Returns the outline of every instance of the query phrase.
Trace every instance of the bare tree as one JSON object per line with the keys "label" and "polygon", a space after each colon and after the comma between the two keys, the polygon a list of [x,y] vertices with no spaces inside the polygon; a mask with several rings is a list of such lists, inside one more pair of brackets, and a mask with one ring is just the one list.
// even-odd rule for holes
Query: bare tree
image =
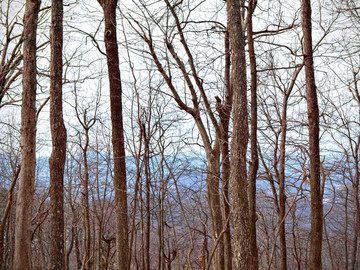
{"label": "bare tree", "polygon": [[256,230],[256,222],[257,218],[256,211],[256,186],[257,174],[259,165],[259,161],[257,149],[257,131],[258,127],[257,118],[257,76],[256,59],[254,42],[253,33],[253,25],[252,21],[254,12],[257,4],[257,0],[250,0],[247,9],[247,39],[248,43],[250,64],[251,82],[251,126],[250,135],[251,157],[251,162],[249,168],[249,185],[248,190],[249,195],[250,236],[250,245],[252,256],[254,259],[254,268],[257,269],[258,267],[258,258]]}
{"label": "bare tree", "polygon": [[50,256],[50,269],[64,269],[65,265],[64,234],[64,180],[63,180],[66,155],[66,140],[67,142],[66,129],[64,123],[62,111],[62,56],[63,34],[63,0],[52,1],[51,32],[51,56],[50,79],[50,117],[52,140],[52,152],[49,160],[50,174],[50,189],[51,211],[51,233]]}
{"label": "bare tree", "polygon": [[17,29],[20,24],[17,21],[17,15],[12,17],[13,10],[17,10],[15,1],[7,0],[9,1],[4,1],[4,10],[0,9],[1,25],[1,30],[5,32],[4,35],[4,39],[0,41],[0,46],[1,50],[0,53],[1,57],[0,62],[0,108],[6,104],[10,104],[20,100],[11,98],[4,102],[6,100],[6,96],[11,88],[13,84],[21,74],[21,70],[17,70],[22,60],[23,56],[21,52],[21,48],[23,41],[23,33],[17,33]]}
{"label": "bare tree", "polygon": [[116,14],[117,0],[97,0],[103,9],[105,21],[105,32],[104,36],[106,49],[108,70],[110,87],[110,100],[111,112],[112,134],[113,151],[114,161],[114,183],[115,193],[116,215],[116,241],[118,264],[118,269],[128,269],[129,253],[127,203],[126,165],[125,158],[124,132],[123,127],[122,100],[122,88],[120,75],[118,50],[116,30]]}
{"label": "bare tree", "polygon": [[40,0],[27,0],[26,5],[24,19],[24,30],[23,34],[24,38],[23,47],[23,87],[21,117],[21,135],[22,139],[21,146],[22,147],[21,154],[21,165],[19,191],[17,196],[16,215],[15,242],[14,268],[18,270],[23,269],[31,269],[31,218],[34,189],[36,158],[35,144],[36,132],[36,109],[35,105],[36,97],[36,39],[37,21],[40,4]]}
{"label": "bare tree", "polygon": [[233,227],[234,249],[234,260],[236,269],[256,269],[256,261],[250,248],[250,228],[249,205],[247,191],[248,180],[247,175],[246,157],[249,134],[248,122],[247,97],[246,61],[245,54],[245,38],[243,30],[243,24],[241,12],[240,1],[233,0],[227,2],[227,10],[229,33],[232,61],[232,66],[230,83],[233,93],[233,137],[231,143],[231,162],[230,185],[232,201],[232,212],[233,216],[232,223]]}
{"label": "bare tree", "polygon": [[[231,108],[231,91],[226,87],[225,100],[223,104],[218,96],[215,97],[217,110],[221,120],[217,119],[216,112],[212,107],[211,95],[206,86],[205,76],[196,52],[196,48],[191,47],[191,39],[188,34],[192,32],[185,27],[194,23],[189,17],[195,9],[182,2],[174,3],[164,0],[164,5],[158,18],[145,16],[153,11],[142,2],[141,7],[144,11],[145,23],[140,22],[133,17],[131,23],[133,28],[145,42],[156,67],[165,81],[178,108],[192,117],[202,142],[205,151],[207,162],[206,174],[207,196],[213,227],[213,244],[217,242],[213,264],[216,269],[220,269],[226,265],[232,265],[230,236],[226,238],[226,257],[225,253],[225,243],[222,231],[225,227],[228,232],[226,219],[229,215],[227,188],[227,180],[228,174],[224,169],[228,167],[227,159],[228,153],[227,143],[228,137],[228,125]],[[225,30],[223,24],[211,21],[203,21],[204,26],[208,24],[217,29]],[[166,44],[158,43],[156,32],[152,30],[153,25],[159,29]],[[223,204],[226,213],[224,218],[222,209],[220,183],[220,178],[223,178]],[[179,87],[176,76],[181,73],[181,79],[187,87]],[[190,13],[183,17],[181,6]],[[164,27],[160,25],[158,20],[164,20]],[[223,175],[221,175],[221,165],[223,166]],[[224,162],[222,165],[221,163],[221,154]],[[157,48],[163,46],[164,48]]]}
{"label": "bare tree", "polygon": [[302,12],[303,18],[302,24],[304,39],[304,62],[305,68],[306,90],[307,108],[308,112],[309,130],[310,165],[310,177],[311,199],[311,235],[310,258],[310,262],[309,266],[311,270],[322,269],[322,262],[321,258],[322,250],[323,214],[323,209],[320,176],[320,168],[319,125],[319,110],[317,96],[313,58],[312,37],[311,10],[311,0],[302,0]]}
{"label": "bare tree", "polygon": [[[91,242],[90,203],[90,194],[89,190],[90,180],[89,164],[88,160],[89,156],[90,138],[90,130],[95,124],[97,120],[97,115],[99,100],[99,95],[97,98],[95,107],[93,115],[89,117],[89,111],[90,107],[89,105],[84,108],[80,107],[78,99],[78,95],[75,90],[75,106],[76,116],[79,123],[80,123],[83,130],[81,133],[79,131],[79,145],[81,149],[83,160],[78,161],[80,170],[79,173],[83,188],[82,195],[83,193],[83,200],[82,202],[84,210],[84,217],[83,226],[84,230],[83,235],[83,250],[82,269],[91,269],[92,265],[92,259]],[[85,138],[85,142],[82,141],[82,134]]]}

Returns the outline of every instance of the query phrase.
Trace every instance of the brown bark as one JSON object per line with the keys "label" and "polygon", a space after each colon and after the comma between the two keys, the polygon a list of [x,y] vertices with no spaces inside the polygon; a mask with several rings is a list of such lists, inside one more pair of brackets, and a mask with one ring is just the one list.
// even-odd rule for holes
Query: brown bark
{"label": "brown bark", "polygon": [[[230,205],[229,188],[230,166],[229,143],[229,128],[230,118],[232,107],[232,93],[230,85],[230,67],[231,65],[230,54],[229,34],[227,30],[225,34],[225,100],[224,105],[221,104],[221,100],[217,97],[217,109],[219,113],[220,122],[219,124],[221,132],[221,142],[220,149],[221,147],[222,165],[222,197],[224,212],[223,224],[227,224],[227,221],[230,215]],[[224,234],[224,251],[225,263],[224,268],[227,270],[232,270],[232,255],[231,232],[230,225],[228,225]]]}
{"label": "brown bark", "polygon": [[67,139],[62,110],[62,58],[63,36],[63,0],[52,1],[51,28],[51,38],[50,42],[51,48],[50,86],[50,121],[52,140],[52,152],[49,160],[50,176],[50,197],[51,225],[50,260],[50,269],[65,269],[65,263],[64,220],[64,182],[63,180],[66,155],[66,141]]}
{"label": "brown bark", "polygon": [[91,250],[91,239],[90,216],[89,193],[89,176],[88,155],[89,139],[90,141],[89,135],[89,131],[91,127],[95,124],[95,119],[90,120],[90,122],[86,119],[86,115],[84,115],[84,119],[83,126],[85,130],[85,144],[83,148],[82,147],[84,162],[84,174],[82,179],[83,181],[83,198],[84,216],[84,220],[83,249],[84,252],[83,257],[83,262],[82,260],[83,265],[82,269],[91,269],[92,262],[91,257],[92,259]]}
{"label": "brown bark", "polygon": [[34,187],[36,160],[35,150],[36,140],[36,39],[37,21],[40,5],[40,1],[36,0],[27,0],[26,3],[24,18],[24,28],[23,33],[24,37],[23,48],[23,78],[22,83],[23,87],[21,115],[21,157],[22,155],[21,164],[20,181],[16,207],[15,247],[14,262],[14,269],[18,270],[31,269],[31,221]]}
{"label": "brown bark", "polygon": [[322,269],[322,262],[321,258],[322,248],[323,211],[320,177],[320,159],[319,136],[319,111],[317,97],[317,93],[315,81],[315,75],[313,61],[311,14],[311,0],[303,0],[302,4],[303,20],[302,24],[304,39],[304,59],[306,83],[306,93],[309,127],[310,172],[311,204],[311,233],[310,256],[309,269],[316,270]]}
{"label": "brown bark", "polygon": [[345,270],[348,270],[349,268],[349,262],[348,257],[349,259],[348,250],[348,203],[349,191],[346,185],[344,183],[344,185],[346,192],[344,204],[345,220],[344,228],[345,226],[344,233],[344,241],[345,259]]}
{"label": "brown bark", "polygon": [[80,270],[82,267],[81,256],[80,252],[80,248],[79,239],[78,231],[75,227],[75,241],[74,239],[75,247],[75,252],[77,265],[77,269]]}
{"label": "brown bark", "polygon": [[354,237],[352,249],[351,264],[353,270],[357,269],[358,261],[358,250],[359,252],[358,242],[360,230],[360,217],[359,213],[360,213],[359,191],[359,182],[360,178],[358,162],[358,151],[359,145],[356,145],[355,158],[354,156],[355,162],[355,173],[353,183],[354,203],[353,201],[354,207],[354,226]]}
{"label": "brown bark", "polygon": [[[141,127],[141,131],[143,135],[144,145],[144,155],[143,160],[144,164],[145,178],[146,183],[145,184],[146,199],[145,212],[146,217],[145,234],[145,245],[144,249],[145,249],[144,259],[145,269],[143,270],[150,270],[150,227],[151,223],[150,208],[150,156],[150,148],[149,150],[150,139],[147,132],[146,128],[146,124],[140,122]],[[149,126],[147,130],[150,130]]]}
{"label": "brown bark", "polygon": [[118,47],[117,43],[116,28],[116,12],[117,0],[98,0],[104,11],[105,23],[105,40],[110,88],[110,99],[111,111],[112,133],[113,154],[114,162],[114,181],[115,193],[116,215],[116,244],[118,264],[118,269],[128,269],[129,250],[128,237],[127,197],[126,170],[123,123],[122,108],[122,90],[119,65]]}
{"label": "brown bark", "polygon": [[64,269],[66,270],[70,270],[69,264],[70,262],[70,256],[74,246],[75,230],[74,224],[72,224],[71,227],[71,235],[69,248],[66,250],[65,255],[65,265]]}
{"label": "brown bark", "polygon": [[245,40],[243,30],[243,25],[241,15],[240,2],[237,0],[227,0],[227,10],[229,33],[232,56],[232,66],[230,83],[233,93],[233,136],[231,144],[231,165],[230,184],[232,200],[232,209],[233,217],[232,222],[233,228],[234,250],[235,269],[256,269],[255,260],[250,249],[250,226],[249,207],[247,189],[247,177],[246,156],[249,133],[248,122],[247,99],[246,61],[245,54]]}
{"label": "brown bark", "polygon": [[254,259],[254,268],[257,269],[258,267],[258,255],[256,231],[256,223],[257,219],[256,208],[256,182],[258,169],[259,165],[259,161],[257,149],[257,79],[256,60],[254,43],[253,34],[252,17],[257,4],[256,0],[250,0],[249,2],[247,14],[247,37],[249,53],[250,64],[251,80],[251,126],[250,143],[251,149],[251,162],[249,168],[249,184],[248,191],[249,201],[250,235],[250,247],[252,255]]}
{"label": "brown bark", "polygon": [[[214,269],[222,269],[225,264],[224,249],[224,240],[222,236],[223,224],[223,220],[221,206],[219,187],[220,171],[219,156],[220,152],[216,148],[207,157],[208,162],[207,167],[207,175],[206,179],[207,187],[207,194],[209,203],[213,226],[213,243],[218,242],[214,264]],[[222,239],[217,239],[220,237]]]}

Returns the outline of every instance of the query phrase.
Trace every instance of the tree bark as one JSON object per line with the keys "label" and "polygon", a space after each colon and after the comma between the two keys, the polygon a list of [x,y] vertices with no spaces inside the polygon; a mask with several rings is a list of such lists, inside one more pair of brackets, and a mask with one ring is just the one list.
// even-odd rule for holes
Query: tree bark
{"label": "tree bark", "polygon": [[118,49],[116,31],[116,12],[117,0],[98,0],[104,11],[105,23],[105,40],[110,88],[110,101],[111,111],[112,133],[113,154],[114,162],[114,181],[115,193],[116,215],[116,244],[118,264],[118,269],[128,269],[129,250],[128,239],[127,195],[126,172],[125,153],[123,124],[122,107],[122,90],[119,63]]}
{"label": "tree bark", "polygon": [[[150,270],[150,228],[151,224],[150,205],[150,150],[149,146],[150,142],[150,137],[149,139],[146,127],[146,123],[141,123],[140,122],[142,131],[144,143],[144,154],[143,159],[144,163],[145,183],[146,201],[145,210],[146,221],[145,230],[145,250],[144,255],[145,259],[144,264],[145,262],[145,269],[143,270]],[[150,130],[149,126],[147,130]]]}
{"label": "tree bark", "polygon": [[[221,206],[220,194],[219,190],[220,174],[220,166],[219,157],[220,153],[216,146],[215,149],[211,151],[207,156],[207,162],[208,160],[207,169],[207,174],[206,178],[207,188],[207,193],[211,216],[212,217],[213,235],[213,244],[218,240],[218,243],[215,255],[214,265],[214,269],[219,270],[223,268],[225,264],[224,249],[224,238],[221,233],[223,229],[223,220]],[[219,240],[217,238],[221,237]]]}
{"label": "tree bark", "polygon": [[82,179],[83,181],[83,197],[84,217],[83,226],[84,224],[83,241],[83,252],[84,250],[83,259],[83,264],[82,269],[86,270],[91,269],[92,265],[91,244],[91,236],[90,215],[89,192],[89,175],[88,154],[88,150],[90,138],[89,135],[89,131],[92,126],[95,122],[95,120],[88,126],[88,121],[84,115],[84,119],[85,139],[85,144],[82,149],[83,153],[84,165],[84,174]]}
{"label": "tree bark", "polygon": [[[230,53],[229,34],[227,30],[225,33],[225,72],[224,76],[225,80],[225,98],[224,105],[221,104],[221,101],[218,97],[217,102],[217,109],[219,113],[219,117],[220,119],[219,124],[221,131],[221,144],[220,144],[222,160],[221,159],[222,169],[222,197],[224,212],[223,224],[228,224],[227,221],[230,215],[231,208],[230,204],[229,189],[230,167],[229,140],[229,130],[230,118],[232,107],[232,93],[230,85],[230,74],[231,60]],[[224,234],[224,250],[225,264],[224,269],[228,270],[232,270],[232,251],[231,232],[230,225],[227,225],[226,230]]]}
{"label": "tree bark", "polygon": [[358,246],[358,242],[360,231],[360,215],[359,188],[359,182],[360,178],[358,160],[358,146],[356,146],[355,157],[354,156],[355,164],[355,173],[353,181],[353,191],[354,203],[353,201],[354,207],[354,237],[352,250],[351,265],[353,270],[357,269],[358,263],[358,254],[359,250]]}
{"label": "tree bark", "polygon": [[6,245],[4,245],[5,230],[6,223],[9,222],[12,207],[13,203],[13,198],[15,186],[17,182],[17,180],[19,176],[20,170],[20,166],[18,166],[16,170],[16,171],[13,172],[13,176],[11,185],[8,191],[8,199],[4,212],[3,216],[0,223],[0,268],[1,270],[6,269],[4,254],[5,253]]}
{"label": "tree bark", "polygon": [[317,97],[317,93],[315,81],[315,75],[313,61],[311,14],[311,0],[303,0],[302,5],[303,19],[302,26],[304,38],[304,59],[306,83],[306,94],[308,115],[309,127],[310,168],[311,207],[311,240],[309,270],[322,269],[322,262],[321,258],[322,248],[323,210],[320,177],[320,159],[319,136],[319,111]]}
{"label": "tree bark", "polygon": [[27,0],[26,3],[24,18],[24,28],[23,33],[24,37],[23,50],[23,78],[22,82],[23,88],[22,97],[21,120],[21,165],[19,191],[17,196],[16,213],[15,242],[14,269],[18,270],[31,269],[31,222],[33,199],[36,162],[36,153],[35,149],[36,143],[36,55],[36,38],[37,22],[40,4],[40,0]]}
{"label": "tree bark", "polygon": [[252,17],[257,4],[256,0],[250,0],[248,5],[247,18],[247,37],[249,53],[250,64],[251,80],[251,126],[250,143],[251,147],[251,162],[249,168],[249,185],[248,189],[249,203],[250,229],[250,247],[254,261],[254,268],[257,269],[258,267],[258,255],[256,231],[256,223],[257,219],[256,208],[256,182],[258,169],[259,165],[259,161],[257,149],[257,77],[256,60],[254,43],[253,34]]}
{"label": "tree bark", "polygon": [[51,36],[50,40],[51,48],[50,86],[50,120],[52,140],[52,152],[49,160],[50,176],[51,231],[50,254],[50,269],[65,269],[65,253],[64,230],[64,184],[63,180],[66,155],[66,141],[67,139],[62,110],[62,58],[63,36],[63,0],[52,1],[51,28]]}
{"label": "tree bark", "polygon": [[237,0],[227,0],[227,11],[230,43],[232,55],[232,66],[230,83],[233,93],[233,137],[231,143],[231,162],[230,185],[232,200],[232,209],[233,217],[232,222],[233,228],[234,250],[235,269],[256,269],[255,260],[250,249],[250,227],[249,206],[247,190],[247,178],[246,155],[249,136],[248,120],[247,99],[246,59],[245,56],[245,40],[241,15],[240,2]]}

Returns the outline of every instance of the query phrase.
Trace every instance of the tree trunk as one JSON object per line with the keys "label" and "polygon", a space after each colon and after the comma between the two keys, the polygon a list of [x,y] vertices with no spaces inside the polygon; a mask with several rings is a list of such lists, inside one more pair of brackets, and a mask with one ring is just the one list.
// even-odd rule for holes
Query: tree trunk
{"label": "tree trunk", "polygon": [[36,55],[36,39],[37,21],[40,4],[40,0],[27,0],[26,3],[24,18],[24,28],[23,33],[24,37],[23,50],[23,79],[22,83],[23,87],[21,115],[21,154],[22,158],[21,160],[20,183],[17,197],[16,212],[15,245],[14,269],[18,270],[31,269],[31,223],[35,176],[36,160],[36,153],[35,149],[36,143]]}
{"label": "tree trunk", "polygon": [[79,236],[79,232],[76,227],[75,229],[75,241],[74,239],[75,247],[75,252],[77,265],[77,269],[80,270],[82,268],[82,264],[80,251]]}
{"label": "tree trunk", "polygon": [[123,128],[122,105],[122,90],[119,65],[118,47],[117,43],[116,28],[116,12],[117,0],[98,0],[104,11],[105,23],[105,40],[110,88],[110,101],[111,111],[112,133],[113,154],[114,162],[114,181],[115,193],[116,215],[116,245],[118,264],[118,269],[128,269],[129,248],[128,241],[127,192],[126,175],[125,152]]}
{"label": "tree trunk", "polygon": [[240,2],[237,0],[227,0],[227,9],[229,33],[232,56],[232,66],[230,83],[233,93],[233,136],[231,144],[231,162],[230,185],[232,201],[233,220],[232,218],[234,245],[234,259],[236,269],[256,269],[255,260],[250,249],[250,226],[249,207],[247,189],[247,177],[246,156],[249,133],[248,122],[247,99],[246,65],[245,50],[245,41],[241,16]]}
{"label": "tree trunk", "polygon": [[358,158],[357,153],[355,157],[354,156],[355,162],[355,173],[353,183],[354,203],[354,226],[354,238],[353,245],[351,262],[352,268],[353,270],[357,269],[358,263],[358,252],[359,254],[358,242],[360,231],[360,212],[359,191],[359,182],[360,178],[358,162]]}
{"label": "tree trunk", "polygon": [[280,154],[280,161],[279,184],[279,205],[278,222],[280,227],[279,230],[280,252],[281,259],[280,266],[280,270],[287,270],[287,255],[286,242],[285,219],[282,223],[283,218],[285,217],[286,211],[286,205],[285,182],[285,158],[286,144],[287,122],[287,112],[288,96],[286,93],[283,100],[283,105],[281,123],[281,131]]}
{"label": "tree trunk", "polygon": [[151,223],[150,206],[150,151],[149,146],[150,140],[148,136],[146,128],[145,123],[141,123],[142,125],[144,140],[144,164],[145,178],[146,184],[145,182],[146,202],[146,210],[145,208],[146,213],[146,217],[145,238],[145,269],[143,270],[150,270],[150,227]]}
{"label": "tree trunk", "polygon": [[83,149],[84,166],[83,185],[83,197],[84,217],[84,221],[83,244],[83,252],[84,250],[83,259],[83,264],[82,269],[86,270],[91,269],[92,265],[91,244],[91,236],[90,215],[89,192],[89,177],[88,154],[88,150],[90,138],[89,137],[89,130],[91,126],[87,125],[87,120],[85,115],[85,123],[84,127],[85,131],[85,145]]}
{"label": "tree trunk", "polygon": [[52,152],[49,160],[50,176],[50,193],[51,215],[50,265],[50,269],[65,269],[65,253],[64,230],[64,185],[63,180],[66,155],[66,130],[63,119],[62,108],[62,57],[63,35],[63,0],[52,1],[51,28],[51,52],[50,83],[50,118],[52,141]]}
{"label": "tree trunk", "polygon": [[229,34],[227,30],[225,33],[225,76],[224,74],[225,82],[225,100],[224,105],[221,104],[221,100],[217,98],[217,109],[219,113],[219,117],[220,119],[219,124],[221,131],[221,142],[220,149],[221,147],[222,165],[222,197],[224,212],[224,225],[228,224],[225,231],[224,236],[224,249],[225,265],[224,269],[228,270],[232,270],[232,254],[231,231],[229,223],[227,221],[230,215],[230,204],[229,189],[230,167],[229,142],[229,128],[230,118],[232,107],[232,94],[230,86],[230,67],[231,65],[230,54]]}
{"label": "tree trunk", "polygon": [[221,206],[219,187],[220,172],[219,153],[213,150],[207,158],[208,163],[207,168],[207,176],[206,180],[207,186],[207,194],[209,203],[213,226],[213,242],[214,244],[221,235],[218,243],[215,255],[214,268],[219,270],[223,268],[225,264],[224,249],[224,238],[221,234],[223,227],[223,220]]}
{"label": "tree trunk", "polygon": [[0,270],[6,269],[5,262],[4,254],[6,250],[6,246],[4,242],[5,232],[5,227],[7,222],[8,222],[10,227],[10,216],[13,203],[13,196],[16,183],[19,176],[20,170],[20,166],[18,166],[16,170],[16,171],[13,172],[13,176],[11,185],[8,191],[8,199],[7,204],[5,208],[3,216],[0,223]]}
{"label": "tree trunk", "polygon": [[252,21],[253,13],[256,7],[256,1],[250,0],[249,2],[247,16],[247,37],[248,43],[250,64],[251,80],[251,134],[250,138],[251,152],[251,162],[249,168],[249,185],[248,189],[249,203],[250,229],[250,247],[253,259],[254,259],[254,268],[258,270],[258,256],[256,230],[256,223],[257,219],[256,208],[256,182],[258,169],[259,165],[259,161],[257,149],[257,79],[256,60],[254,44],[253,33]]}
{"label": "tree trunk", "polygon": [[313,60],[311,14],[311,0],[303,0],[302,4],[303,14],[303,26],[302,24],[304,39],[304,58],[306,82],[306,92],[309,128],[310,167],[311,208],[311,236],[310,257],[309,270],[322,269],[322,262],[321,258],[322,248],[323,209],[321,192],[320,173],[320,160],[319,137],[319,110],[318,105]]}

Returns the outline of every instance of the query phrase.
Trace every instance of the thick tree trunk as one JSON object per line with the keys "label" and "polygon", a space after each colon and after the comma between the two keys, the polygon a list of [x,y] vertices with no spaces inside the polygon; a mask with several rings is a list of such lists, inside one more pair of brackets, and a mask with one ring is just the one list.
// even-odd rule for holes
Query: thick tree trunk
{"label": "thick tree trunk", "polygon": [[64,220],[64,208],[63,204],[64,198],[64,185],[63,180],[66,155],[66,130],[63,119],[62,108],[62,56],[63,34],[63,0],[52,1],[51,28],[51,41],[50,94],[50,118],[52,141],[52,152],[49,160],[50,176],[50,192],[51,214],[50,265],[50,269],[65,269]]}
{"label": "thick tree trunk", "polygon": [[23,33],[24,37],[23,50],[23,79],[22,83],[23,87],[22,97],[21,120],[21,160],[20,183],[17,197],[16,212],[15,243],[14,269],[18,270],[31,269],[31,223],[35,176],[36,160],[36,153],[35,149],[36,141],[36,53],[36,38],[37,22],[40,4],[40,0],[27,0],[26,3],[24,18],[24,28]]}
{"label": "thick tree trunk", "polygon": [[310,167],[311,208],[311,235],[310,258],[309,268],[312,270],[318,270],[322,269],[322,262],[321,258],[322,248],[323,211],[320,177],[320,159],[319,136],[319,110],[318,105],[313,62],[312,34],[311,17],[311,0],[303,0],[302,4],[303,14],[303,20],[304,50],[304,58],[306,82],[306,92],[309,128]]}
{"label": "thick tree trunk", "polygon": [[116,245],[118,264],[118,269],[128,269],[129,249],[128,239],[127,194],[126,172],[125,153],[123,124],[122,107],[122,90],[119,65],[118,47],[117,43],[116,26],[116,12],[117,0],[98,0],[102,7],[104,12],[105,22],[105,40],[110,88],[110,99],[111,111],[112,133],[113,154],[114,162],[114,182],[115,192],[116,214]]}
{"label": "thick tree trunk", "polygon": [[249,134],[248,121],[247,98],[246,64],[245,51],[245,41],[241,16],[240,2],[237,0],[227,0],[227,6],[228,24],[231,50],[232,54],[231,86],[233,93],[233,136],[231,144],[231,164],[230,185],[232,200],[232,209],[233,217],[232,222],[233,228],[234,250],[234,259],[236,269],[256,269],[255,259],[252,254],[250,247],[251,240],[250,237],[250,226],[249,207],[247,189],[247,175],[246,156]]}
{"label": "thick tree trunk", "polygon": [[256,182],[258,169],[259,165],[259,161],[257,149],[257,79],[256,60],[253,33],[252,21],[253,13],[256,7],[256,1],[250,0],[249,2],[247,16],[247,35],[249,54],[250,63],[251,81],[251,134],[250,138],[251,152],[251,162],[249,168],[249,186],[248,190],[249,202],[250,230],[250,247],[254,261],[254,268],[257,269],[258,267],[258,255],[256,231],[256,223],[257,219],[256,208]]}

